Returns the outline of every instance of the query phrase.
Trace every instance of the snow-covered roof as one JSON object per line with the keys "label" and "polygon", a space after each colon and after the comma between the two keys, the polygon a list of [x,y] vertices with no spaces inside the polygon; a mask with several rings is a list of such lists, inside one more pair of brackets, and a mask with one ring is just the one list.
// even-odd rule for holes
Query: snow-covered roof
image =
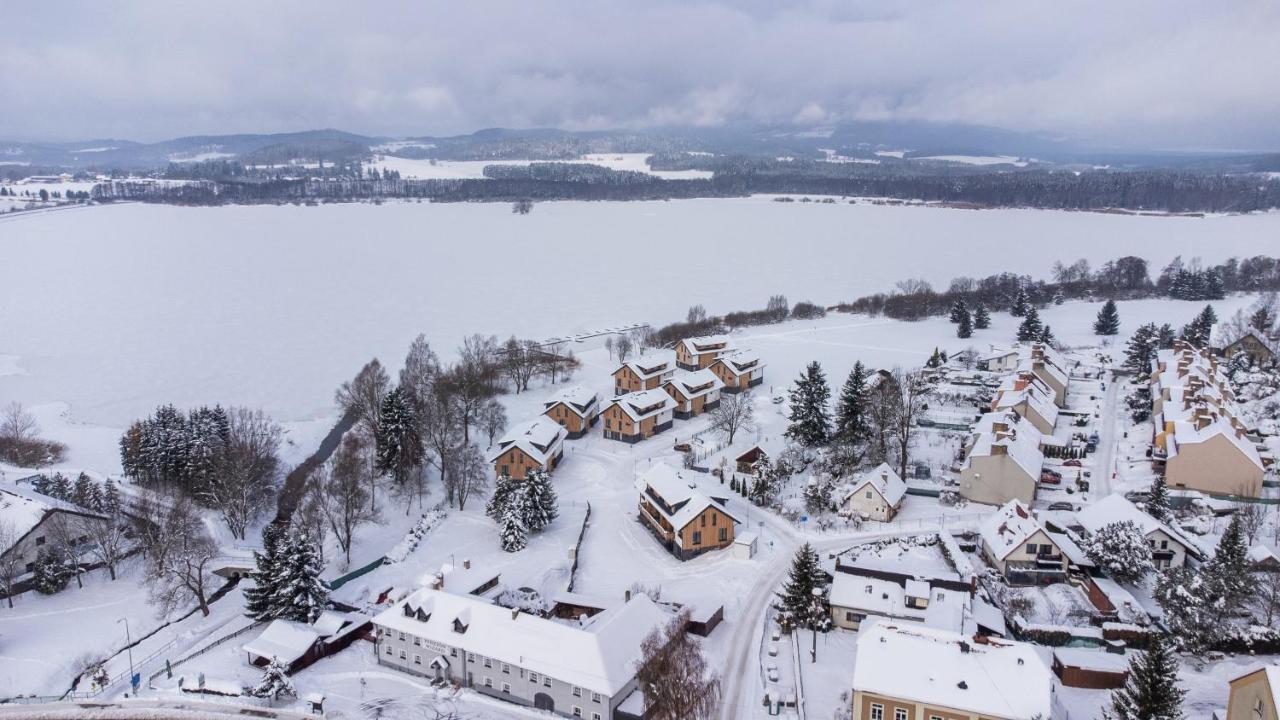
{"label": "snow-covered roof", "polygon": [[613,399],[611,404],[616,405],[634,421],[638,422],[646,418],[674,409],[675,401],[666,391],[659,388],[624,394]]}
{"label": "snow-covered roof", "polygon": [[536,461],[544,465],[558,450],[568,433],[564,427],[544,416],[539,417],[516,424],[503,436],[489,453],[488,460],[493,461],[512,447],[518,447]]}
{"label": "snow-covered roof", "polygon": [[850,497],[862,491],[865,486],[871,485],[885,500],[890,506],[897,506],[907,492],[907,485],[895,471],[886,463],[882,463],[876,467],[862,474],[852,482],[850,492],[844,496],[846,500]]}
{"label": "snow-covered roof", "polygon": [[329,637],[337,633],[346,623],[347,619],[341,614],[326,610],[311,624],[312,629],[321,637]]}
{"label": "snow-covered roof", "polygon": [[853,690],[971,713],[1020,720],[1050,717],[1052,685],[1051,673],[1031,645],[999,639],[978,643],[971,637],[948,631],[881,620],[862,630],[858,640],[853,682]]}
{"label": "snow-covered roof", "polygon": [[628,368],[641,379],[649,379],[672,371],[674,364],[674,353],[670,351],[653,351],[642,356],[626,361],[616,370],[615,374],[624,368]]}
{"label": "snow-covered roof", "polygon": [[765,367],[759,353],[749,348],[737,348],[721,356],[718,362],[723,362],[736,376]]}
{"label": "snow-covered roof", "polygon": [[1006,349],[994,349],[977,357],[977,361],[982,362],[988,362],[992,360],[997,360],[1006,358],[1012,356],[1016,356],[1019,352],[1015,349],[1010,348]]}
{"label": "snow-covered roof", "polygon": [[725,350],[729,345],[729,337],[722,335],[711,336],[695,337],[682,339],[680,343],[688,353],[696,355]]}
{"label": "snow-covered roof", "polygon": [[1172,442],[1167,448],[1168,457],[1172,459],[1179,452],[1180,446],[1200,444],[1220,436],[1225,438],[1234,446],[1253,464],[1259,468],[1263,468],[1262,460],[1255,444],[1227,419],[1220,416],[1214,416],[1207,424],[1198,427],[1194,420],[1178,421],[1174,423],[1174,431],[1171,438]]}
{"label": "snow-covered roof", "polygon": [[320,634],[312,627],[306,624],[292,621],[278,619],[272,621],[258,637],[244,644],[242,649],[247,653],[260,657],[269,658],[274,657],[286,664],[291,664],[306,654],[319,638]]}
{"label": "snow-covered roof", "polygon": [[559,403],[563,403],[572,411],[581,417],[585,417],[598,407],[599,398],[598,393],[584,385],[580,384],[560,390],[544,402],[544,408],[548,409]]}
{"label": "snow-covered roof", "polygon": [[1157,520],[1147,513],[1140,509],[1121,494],[1112,494],[1080,510],[1076,516],[1079,524],[1091,533],[1097,532],[1102,528],[1116,522],[1130,521],[1137,525],[1144,537],[1159,530],[1186,548],[1190,545],[1182,539],[1182,535],[1168,525]]}
{"label": "snow-covered roof", "polygon": [[969,465],[972,458],[1001,454],[1009,455],[1034,481],[1039,479],[1044,458],[1041,448],[1042,434],[1028,421],[1022,420],[1016,413],[1009,411],[992,411],[981,416],[975,426],[970,448],[966,455],[965,466]]}
{"label": "snow-covered roof", "polygon": [[1269,561],[1280,562],[1280,557],[1270,547],[1260,544],[1249,547],[1247,558],[1251,563],[1261,563]]}
{"label": "snow-covered roof", "polygon": [[674,386],[684,398],[690,400],[710,394],[724,387],[718,376],[707,367],[696,371],[681,371],[674,374],[672,378],[666,381],[669,385]]}
{"label": "snow-covered roof", "polygon": [[727,508],[724,502],[706,495],[697,489],[685,473],[692,472],[674,468],[660,461],[637,480],[636,485],[639,492],[651,491],[662,502],[653,504],[654,509],[666,518],[674,528],[681,529],[696,518],[706,508],[713,507],[740,523],[744,521]]}
{"label": "snow-covered roof", "polygon": [[1129,665],[1129,656],[1109,652],[1099,649],[1093,649],[1062,647],[1057,647],[1053,652],[1055,659],[1065,666],[1090,670],[1114,673],[1127,672]]}
{"label": "snow-covered roof", "polygon": [[[0,489],[0,525],[12,526],[15,531],[15,540],[21,537],[38,525],[45,516],[52,508],[50,504],[33,498],[22,495],[8,489]],[[10,548],[0,548],[1,553]]]}
{"label": "snow-covered roof", "polygon": [[1027,507],[1019,499],[1012,499],[984,520],[979,529],[983,542],[997,558],[1002,560],[1015,550],[1036,533],[1044,531],[1043,527]]}
{"label": "snow-covered roof", "polygon": [[1043,381],[1033,375],[1021,373],[1016,373],[1005,378],[998,390],[992,405],[992,410],[1012,410],[1024,404],[1033,410],[1051,426],[1056,424],[1059,411],[1054,401],[1054,394]]}
{"label": "snow-covered roof", "polygon": [[[619,693],[633,678],[644,638],[655,628],[669,620],[667,615],[644,594],[634,595],[630,601],[595,615],[584,625],[559,622],[497,606],[478,599],[423,588],[375,617],[375,625],[454,647],[550,676],[561,681],[610,696]],[[405,604],[416,610],[421,609],[426,621],[405,615]],[[454,624],[458,618],[465,618],[464,628]]]}

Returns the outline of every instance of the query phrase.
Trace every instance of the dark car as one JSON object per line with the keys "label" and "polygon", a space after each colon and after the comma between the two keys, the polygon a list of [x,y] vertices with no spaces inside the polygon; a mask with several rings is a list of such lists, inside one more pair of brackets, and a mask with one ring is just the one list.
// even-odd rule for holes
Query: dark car
{"label": "dark car", "polygon": [[1047,509],[1051,511],[1075,511],[1076,507],[1073,503],[1060,501],[1049,504]]}

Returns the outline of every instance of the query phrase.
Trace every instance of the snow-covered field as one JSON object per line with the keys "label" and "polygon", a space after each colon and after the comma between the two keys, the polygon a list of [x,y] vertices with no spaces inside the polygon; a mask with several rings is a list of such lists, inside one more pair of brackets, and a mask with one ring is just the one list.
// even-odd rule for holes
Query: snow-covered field
{"label": "snow-covered field", "polygon": [[[1002,270],[1045,275],[1055,260],[1141,254],[1157,268],[1177,253],[1217,261],[1227,256],[1273,252],[1280,214],[1166,219],[1036,211],[983,211],[870,205],[777,203],[761,198],[641,203],[546,203],[519,217],[502,204],[350,204],[308,208],[259,206],[208,208],[124,205],[14,217],[0,221],[0,354],[25,372],[0,376],[0,398],[38,405],[65,401],[74,420],[119,427],[162,402],[260,405],[282,422],[328,416],[332,389],[374,355],[395,366],[413,336],[424,331],[435,347],[448,352],[469,332],[545,337],[639,321],[660,323],[682,318],[688,305],[701,302],[712,312],[761,307],[772,292],[826,304],[891,287],[899,278],[923,277],[942,287],[955,274],[983,275]],[[884,365],[916,360],[949,332],[924,322],[887,333],[882,321],[842,316],[823,323],[850,326],[822,341],[875,351]],[[1149,317],[1178,321],[1192,309],[1157,311],[1180,305],[1153,305]],[[788,326],[764,342],[786,345],[803,330]],[[1067,329],[1051,308],[1048,319],[1061,338]]]}
{"label": "snow-covered field", "polygon": [[[489,165],[525,166],[535,161],[527,160],[500,160],[460,161],[415,159],[386,155],[378,157],[370,166],[377,168],[381,171],[392,170],[399,172],[403,178],[432,179],[484,179],[483,168]],[[649,155],[644,153],[585,154],[578,159],[552,162],[567,162],[599,165],[614,170],[640,172],[666,179],[695,179],[710,178],[713,174],[708,171],[691,170],[671,171],[651,170],[646,162]]]}

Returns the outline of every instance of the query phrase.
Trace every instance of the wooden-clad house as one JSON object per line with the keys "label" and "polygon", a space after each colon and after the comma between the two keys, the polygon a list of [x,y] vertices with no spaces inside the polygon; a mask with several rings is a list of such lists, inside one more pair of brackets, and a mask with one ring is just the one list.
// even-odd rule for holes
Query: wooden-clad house
{"label": "wooden-clad house", "polygon": [[675,370],[674,357],[670,351],[652,353],[624,362],[613,374],[615,385],[615,395],[659,388],[667,380],[671,378]]}
{"label": "wooden-clad house", "polygon": [[603,433],[605,438],[631,443],[635,443],[672,428],[675,402],[663,389],[652,389],[626,394],[615,398],[603,411],[604,423]]}
{"label": "wooden-clad house", "polygon": [[707,368],[730,348],[729,338],[722,336],[687,338],[680,341],[676,346],[676,363],[679,368],[692,371]]}
{"label": "wooden-clad house", "polygon": [[679,372],[661,386],[676,403],[673,413],[676,418],[687,419],[715,409],[720,403],[720,397],[723,384],[711,369],[703,369],[691,372]]}
{"label": "wooden-clad house", "polygon": [[494,463],[495,474],[500,477],[524,478],[529,471],[539,469],[549,472],[557,466],[563,456],[563,442],[567,436],[567,430],[546,416],[540,416],[534,419],[520,423],[510,429],[489,453],[489,460]]}
{"label": "wooden-clad house", "polygon": [[710,367],[724,385],[724,392],[732,394],[739,393],[762,383],[764,375],[764,364],[756,352],[746,349],[738,349],[722,356],[714,361]]}
{"label": "wooden-clad house", "polygon": [[735,524],[742,520],[726,508],[727,499],[708,496],[694,488],[684,474],[691,471],[678,470],[664,463],[659,463],[649,470],[637,481],[640,520],[671,553],[682,561],[711,550],[729,547],[735,540]]}
{"label": "wooden-clad house", "polygon": [[566,429],[568,439],[576,439],[581,437],[596,424],[600,414],[600,399],[598,393],[583,385],[577,385],[562,390],[544,402],[544,415],[556,422]]}

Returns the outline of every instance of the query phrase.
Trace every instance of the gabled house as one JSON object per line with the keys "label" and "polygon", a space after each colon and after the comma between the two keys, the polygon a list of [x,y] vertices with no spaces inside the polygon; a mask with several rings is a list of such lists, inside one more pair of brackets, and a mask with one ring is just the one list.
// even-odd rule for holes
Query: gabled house
{"label": "gabled house", "polygon": [[1042,436],[1036,428],[1013,412],[1002,411],[984,414],[978,421],[966,445],[959,481],[959,493],[970,501],[988,504],[999,505],[1016,498],[1028,505],[1033,501],[1043,465]]}
{"label": "gabled house", "polygon": [[1031,371],[1020,371],[1006,377],[998,388],[990,408],[994,411],[1011,411],[1029,422],[1044,435],[1052,435],[1058,418],[1058,407],[1054,401],[1053,391]]}
{"label": "gabled house", "polygon": [[77,543],[89,543],[94,527],[108,521],[105,517],[75,505],[36,493],[14,488],[0,489],[0,525],[11,527],[14,532],[9,547],[0,547],[0,557],[14,558],[20,576],[33,572],[39,553],[47,547],[54,547],[56,533],[73,533]]}
{"label": "gabled house", "polygon": [[675,368],[674,355],[668,351],[650,353],[623,363],[614,372],[615,395],[657,389],[674,374]]}
{"label": "gabled house", "polygon": [[561,425],[566,430],[568,439],[576,439],[585,435],[588,430],[596,424],[600,414],[601,405],[598,393],[583,385],[577,385],[561,390],[544,402],[544,415]]}
{"label": "gabled house", "polygon": [[859,634],[852,683],[852,718],[863,720],[1044,720],[1064,717],[1053,696],[1052,674],[1032,644],[959,633],[881,619]]}
{"label": "gabled house", "polygon": [[1030,359],[1024,368],[1029,370],[1052,391],[1055,405],[1060,408],[1065,407],[1069,383],[1069,373],[1067,369],[1065,360],[1052,348],[1045,344],[1038,343],[1032,345]]}
{"label": "gabled house", "polygon": [[714,361],[710,368],[724,384],[724,392],[734,394],[747,390],[758,385],[763,382],[764,365],[758,353],[748,349],[738,349],[725,354]]}
{"label": "gabled house", "polygon": [[687,419],[715,409],[720,403],[720,395],[724,385],[710,369],[703,369],[691,372],[678,372],[661,386],[676,403],[673,413],[676,418]]}
{"label": "gabled house", "polygon": [[860,475],[851,483],[842,488],[842,496],[839,501],[841,513],[851,517],[855,515],[882,522],[890,522],[901,507],[906,496],[907,486],[900,476],[885,462]]}
{"label": "gabled house", "polygon": [[675,350],[676,356],[676,363],[679,368],[692,371],[707,368],[730,348],[729,338],[722,336],[703,337],[687,338],[677,343]]}
{"label": "gabled house", "polygon": [[1280,665],[1270,664],[1249,671],[1229,681],[1229,697],[1226,715],[1220,720],[1277,720],[1280,716]]}
{"label": "gabled house", "polygon": [[1092,534],[1113,523],[1131,521],[1139,528],[1151,549],[1154,563],[1158,569],[1184,566],[1188,556],[1201,560],[1201,551],[1179,531],[1149,515],[1120,494],[1112,494],[1081,510],[1075,517],[1083,529]]}
{"label": "gabled house", "polygon": [[708,551],[729,547],[735,540],[735,524],[743,521],[727,508],[727,498],[709,496],[697,490],[683,474],[690,471],[678,470],[664,463],[657,463],[635,483],[639,494],[638,510],[640,522],[651,531],[667,550],[681,560],[686,560]]}
{"label": "gabled house", "polygon": [[495,474],[499,477],[505,476],[520,479],[524,478],[529,471],[537,469],[549,472],[557,466],[563,456],[563,442],[567,436],[567,430],[546,416],[539,417],[520,423],[510,429],[489,453],[488,459],[494,464]]}
{"label": "gabled house", "polygon": [[630,393],[614,398],[603,411],[604,423],[603,433],[605,438],[631,443],[638,442],[670,429],[673,424],[675,401],[662,388]]}
{"label": "gabled house", "polygon": [[1254,365],[1267,365],[1275,361],[1280,352],[1273,340],[1254,330],[1250,330],[1222,348],[1221,353],[1224,357],[1230,359],[1243,353]]}
{"label": "gabled house", "polygon": [[982,544],[981,551],[988,563],[1004,575],[1011,584],[1046,584],[1065,580],[1070,563],[1061,549],[1027,506],[1017,499],[1010,501],[984,520],[979,529]]}
{"label": "gabled house", "polygon": [[838,627],[856,631],[867,618],[885,618],[923,623],[929,626],[961,632],[974,626],[973,598],[977,583],[970,564],[962,558],[963,572],[950,562],[941,537],[929,543],[927,534],[893,540],[874,541],[837,555],[829,597],[833,623]]}
{"label": "gabled house", "polygon": [[1001,350],[993,350],[978,357],[975,366],[978,370],[993,372],[1007,372],[1017,368],[1019,356],[1018,351],[1014,349],[1003,349]]}
{"label": "gabled house", "polygon": [[374,647],[378,664],[404,673],[469,688],[489,697],[567,717],[600,720],[623,720],[618,708],[637,691],[636,673],[645,636],[668,621],[670,616],[644,594],[635,594],[626,603],[606,609],[581,623],[545,618],[492,604],[489,600],[422,588],[373,618],[376,641]]}

